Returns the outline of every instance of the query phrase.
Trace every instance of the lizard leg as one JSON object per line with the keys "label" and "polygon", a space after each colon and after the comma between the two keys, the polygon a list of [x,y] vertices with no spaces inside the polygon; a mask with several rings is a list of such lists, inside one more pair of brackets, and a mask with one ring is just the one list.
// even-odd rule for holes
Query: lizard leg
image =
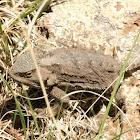
{"label": "lizard leg", "polygon": [[[69,97],[65,97],[64,99],[63,96],[65,96],[67,94],[62,90],[60,88],[54,87],[53,88],[50,94],[52,95],[63,102],[62,102],[69,103],[69,100],[70,100]],[[63,99],[62,98],[63,98]]]}

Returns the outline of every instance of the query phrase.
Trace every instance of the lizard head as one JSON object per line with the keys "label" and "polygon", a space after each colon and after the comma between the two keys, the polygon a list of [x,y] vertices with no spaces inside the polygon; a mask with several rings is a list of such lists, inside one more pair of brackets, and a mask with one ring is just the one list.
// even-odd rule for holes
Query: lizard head
{"label": "lizard head", "polygon": [[[17,58],[13,66],[9,69],[9,73],[12,78],[21,83],[23,83],[33,87],[40,88],[40,84],[38,79],[38,75],[37,73],[31,57],[29,52],[27,51],[25,51],[22,55]],[[50,71],[44,67],[40,66],[39,56],[38,58],[36,55],[36,60],[38,64],[42,78],[46,86],[51,86],[57,83],[56,76],[52,71]]]}
{"label": "lizard head", "polygon": [[[32,78],[31,74],[34,70],[35,72],[35,67],[34,65],[31,57],[29,51],[26,51],[18,57],[17,58],[13,65],[9,70],[9,73],[12,78],[19,82],[24,83],[36,87],[40,86],[39,85],[38,83],[34,82],[35,81],[30,79]],[[36,58],[37,62],[39,61],[38,58]]]}

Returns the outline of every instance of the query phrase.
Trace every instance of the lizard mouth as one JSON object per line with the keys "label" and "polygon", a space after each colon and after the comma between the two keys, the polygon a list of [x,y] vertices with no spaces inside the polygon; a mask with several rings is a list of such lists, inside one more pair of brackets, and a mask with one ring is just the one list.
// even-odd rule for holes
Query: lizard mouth
{"label": "lizard mouth", "polygon": [[[35,77],[35,80],[32,76],[32,73],[30,72],[26,72],[28,73],[20,73],[16,74],[18,73],[14,74],[15,75],[14,78],[15,80],[20,82],[21,83],[27,83],[24,85],[28,85],[32,87],[39,88],[40,86],[39,82]],[[10,76],[13,77],[13,75]]]}

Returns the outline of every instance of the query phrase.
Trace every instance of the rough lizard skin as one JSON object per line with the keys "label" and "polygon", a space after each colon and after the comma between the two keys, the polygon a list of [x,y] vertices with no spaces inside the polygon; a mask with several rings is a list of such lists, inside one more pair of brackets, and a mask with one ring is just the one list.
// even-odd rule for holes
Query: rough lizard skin
{"label": "rough lizard skin", "polygon": [[[66,93],[64,92],[67,86],[69,86],[68,91],[68,92],[77,90],[82,89],[90,90],[99,92],[104,90],[106,88],[118,77],[120,70],[122,67],[122,63],[121,63],[113,58],[113,57],[97,52],[93,49],[82,48],[78,47],[80,48],[60,48],[54,49],[50,48],[46,50],[44,50],[34,49],[36,60],[40,69],[41,74],[45,85],[47,89],[53,89],[52,94],[59,99]],[[14,79],[22,83],[35,87],[40,88],[40,86],[37,74],[33,63],[28,50],[21,55],[21,56],[17,58],[13,66],[10,68],[9,73],[13,79]],[[70,98],[68,98],[63,101],[68,103],[69,99]]]}

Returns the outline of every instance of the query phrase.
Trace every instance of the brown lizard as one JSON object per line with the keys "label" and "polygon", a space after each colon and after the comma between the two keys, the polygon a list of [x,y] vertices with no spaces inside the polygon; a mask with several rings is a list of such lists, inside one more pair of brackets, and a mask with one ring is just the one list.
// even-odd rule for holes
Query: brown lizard
{"label": "brown lizard", "polygon": [[[36,60],[40,69],[41,75],[45,85],[47,89],[52,89],[51,94],[56,97],[56,98],[61,99],[61,97],[65,95],[65,90],[67,86],[69,86],[67,92],[83,89],[95,91],[99,93],[107,88],[118,76],[123,64],[112,57],[108,55],[104,55],[103,53],[98,52],[93,49],[82,48],[78,47],[80,48],[66,48],[48,49],[44,50],[34,49]],[[29,51],[25,51],[21,56],[17,58],[13,66],[9,69],[9,73],[13,79],[14,79],[20,82],[37,88],[40,88],[40,86],[37,74],[31,57]],[[65,102],[69,102],[69,97],[68,97],[63,100]],[[119,94],[119,99],[117,100],[120,100],[120,96]],[[112,90],[112,86],[110,89]],[[111,95],[110,93],[109,96]]]}

